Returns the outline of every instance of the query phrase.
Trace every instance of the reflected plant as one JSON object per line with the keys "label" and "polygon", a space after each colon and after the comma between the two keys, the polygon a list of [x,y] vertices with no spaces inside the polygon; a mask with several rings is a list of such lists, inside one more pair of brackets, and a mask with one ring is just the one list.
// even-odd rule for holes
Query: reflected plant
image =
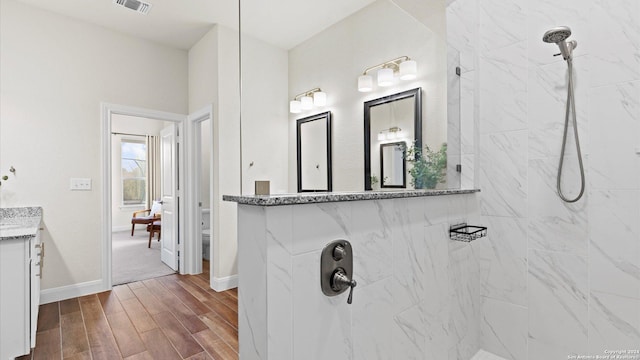
{"label": "reflected plant", "polygon": [[372,187],[378,183],[379,181],[378,177],[376,175],[372,175],[370,178],[371,185]]}
{"label": "reflected plant", "polygon": [[413,165],[409,172],[411,176],[411,185],[416,189],[434,189],[439,184],[445,183],[447,162],[447,144],[443,143],[441,147],[438,151],[434,151],[425,145],[424,150],[415,147],[415,143],[406,150],[406,161]]}
{"label": "reflected plant", "polygon": [[[3,175],[1,178],[3,180],[1,181],[0,182],[0,186],[2,185],[2,181],[5,181],[6,181],[10,178],[6,175]],[[9,170],[11,173],[15,173],[15,170],[13,166],[11,166]]]}

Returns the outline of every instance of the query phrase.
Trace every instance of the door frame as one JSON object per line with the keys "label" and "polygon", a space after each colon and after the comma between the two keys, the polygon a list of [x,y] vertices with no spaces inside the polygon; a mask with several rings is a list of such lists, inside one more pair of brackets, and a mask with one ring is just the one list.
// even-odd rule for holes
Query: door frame
{"label": "door frame", "polygon": [[188,134],[185,130],[186,126],[187,115],[160,111],[136,107],[102,102],[100,106],[101,110],[102,169],[101,173],[102,183],[102,242],[101,271],[102,291],[112,290],[112,202],[111,133],[112,129],[111,116],[115,114],[148,118],[163,121],[173,122],[177,124],[179,134],[178,143],[179,150],[177,158],[178,164],[178,176],[180,180],[180,188],[177,193],[178,199],[176,206],[180,208],[178,222],[179,226],[178,235],[180,243],[178,248],[180,252],[179,273],[184,274],[186,268],[192,266],[193,259],[183,250],[191,247],[188,240],[192,237],[185,236],[185,224],[189,224],[188,211],[184,211],[187,207],[187,200],[183,194],[189,193],[184,189],[188,187],[188,182],[184,181],[186,172],[185,167],[188,151],[184,151],[189,143]]}
{"label": "door frame", "polygon": [[[203,121],[210,120],[210,134],[211,138],[210,151],[211,154],[209,166],[209,180],[210,226],[213,229],[216,225],[213,206],[214,198],[214,180],[213,176],[214,166],[214,134],[213,103],[188,115],[188,126],[189,138],[193,140],[188,148],[189,168],[192,176],[189,182],[189,191],[188,195],[190,207],[188,208],[190,221],[188,225],[190,232],[190,238],[194,240],[193,245],[189,247],[187,256],[195,260],[185,270],[190,274],[198,274],[202,272],[202,248],[201,213],[202,208],[199,205],[199,196],[201,188],[200,181],[202,168],[201,167],[201,130],[200,126]],[[210,253],[209,270],[212,275],[213,272],[213,259],[212,255],[214,246],[214,237],[212,232],[210,239],[210,245],[209,249]]]}

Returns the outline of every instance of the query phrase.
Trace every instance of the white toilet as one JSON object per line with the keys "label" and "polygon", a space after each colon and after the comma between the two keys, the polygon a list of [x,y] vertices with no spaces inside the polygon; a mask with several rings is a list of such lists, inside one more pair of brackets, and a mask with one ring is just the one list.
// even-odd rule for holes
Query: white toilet
{"label": "white toilet", "polygon": [[210,209],[202,209],[202,255],[203,259],[210,261],[210,237],[211,233],[210,224]]}

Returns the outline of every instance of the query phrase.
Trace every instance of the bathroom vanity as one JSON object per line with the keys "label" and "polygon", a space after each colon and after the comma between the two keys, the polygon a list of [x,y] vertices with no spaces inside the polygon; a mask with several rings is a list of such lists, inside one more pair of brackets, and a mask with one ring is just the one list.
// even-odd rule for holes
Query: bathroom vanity
{"label": "bathroom vanity", "polygon": [[41,207],[25,207],[21,208],[0,208],[0,320],[0,359],[10,359],[23,355],[28,354],[35,345],[40,293],[40,282],[44,252],[44,246],[41,241],[40,230],[42,211]]}
{"label": "bathroom vanity", "polygon": [[[341,359],[446,359],[465,358],[464,353],[478,350],[479,342],[480,310],[477,305],[480,294],[480,274],[472,243],[453,242],[449,237],[449,226],[461,222],[477,222],[480,218],[475,190],[412,190],[404,191],[341,193],[311,193],[265,196],[223,196],[224,200],[238,202],[239,339],[241,360]],[[349,290],[353,290],[352,303],[348,304]],[[332,285],[339,291],[333,294]]]}

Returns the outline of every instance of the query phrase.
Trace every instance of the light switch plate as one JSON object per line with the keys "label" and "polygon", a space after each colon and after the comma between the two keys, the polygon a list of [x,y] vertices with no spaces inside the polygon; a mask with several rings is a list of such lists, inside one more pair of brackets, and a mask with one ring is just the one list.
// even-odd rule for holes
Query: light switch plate
{"label": "light switch plate", "polygon": [[71,178],[70,181],[70,190],[74,191],[75,190],[85,190],[83,191],[91,190],[92,184],[92,182],[90,178]]}

